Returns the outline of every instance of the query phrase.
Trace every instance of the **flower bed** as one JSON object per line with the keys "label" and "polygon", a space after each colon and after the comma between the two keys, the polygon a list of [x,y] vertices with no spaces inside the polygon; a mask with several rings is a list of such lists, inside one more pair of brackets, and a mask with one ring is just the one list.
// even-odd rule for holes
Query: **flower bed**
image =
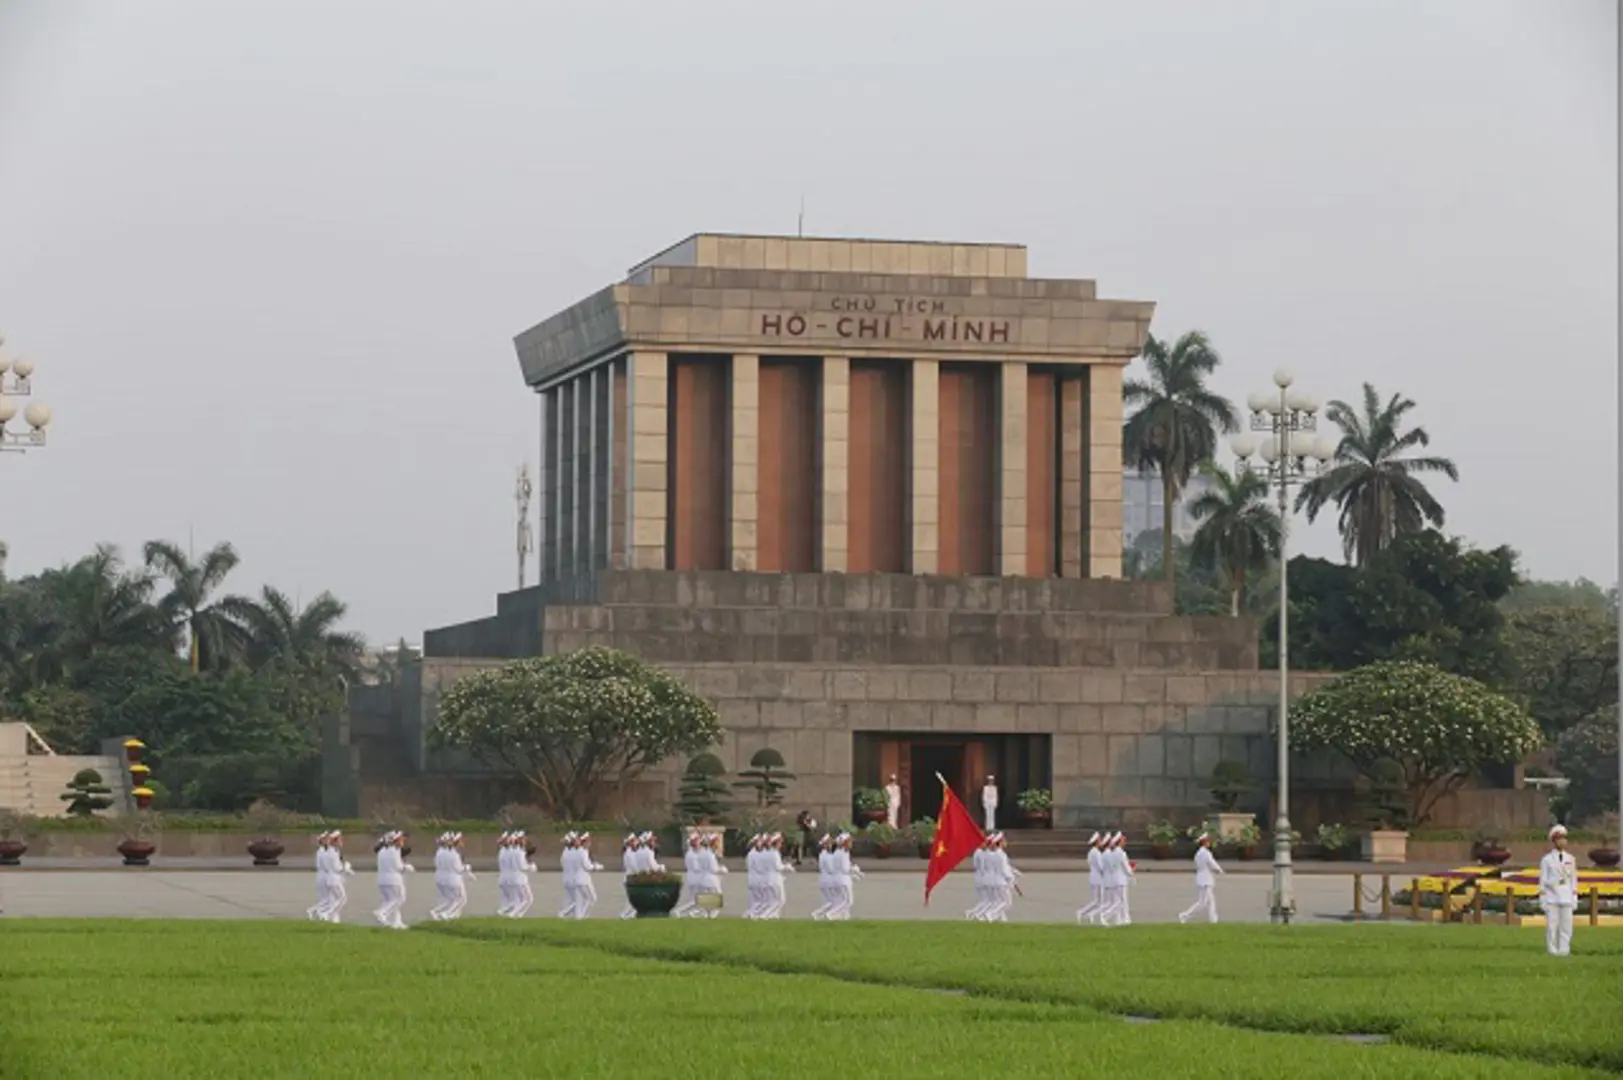
{"label": "flower bed", "polygon": [[[1443,898],[1446,890],[1450,910],[1459,912],[1471,906],[1480,893],[1483,912],[1503,914],[1511,903],[1517,915],[1541,915],[1543,911],[1538,899],[1538,872],[1536,868],[1505,872],[1489,867],[1464,867],[1418,878],[1419,906],[1422,910],[1441,910],[1444,905]],[[1588,914],[1591,890],[1597,893],[1599,915],[1623,915],[1623,871],[1580,870],[1578,874],[1578,912]],[[1414,907],[1414,898],[1410,889],[1403,889],[1392,896],[1393,908]]]}

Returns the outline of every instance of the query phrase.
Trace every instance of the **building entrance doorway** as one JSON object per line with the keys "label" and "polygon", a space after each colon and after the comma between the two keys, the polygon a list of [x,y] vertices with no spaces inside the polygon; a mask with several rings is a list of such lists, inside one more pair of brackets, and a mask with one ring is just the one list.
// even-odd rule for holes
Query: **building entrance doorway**
{"label": "building entrance doorway", "polygon": [[1050,737],[1046,735],[952,735],[933,733],[858,732],[854,734],[853,787],[883,788],[894,774],[903,791],[899,823],[905,826],[925,817],[938,819],[942,800],[940,775],[978,824],[983,824],[981,794],[987,775],[995,776],[999,794],[996,822],[1001,829],[1018,820],[1017,795],[1025,789],[1051,787]]}

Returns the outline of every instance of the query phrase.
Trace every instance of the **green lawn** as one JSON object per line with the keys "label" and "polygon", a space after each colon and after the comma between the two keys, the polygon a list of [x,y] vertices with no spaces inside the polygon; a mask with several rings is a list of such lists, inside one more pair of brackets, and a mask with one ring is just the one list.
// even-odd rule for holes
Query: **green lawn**
{"label": "green lawn", "polygon": [[[403,933],[289,922],[0,921],[0,1078],[84,1078],[519,1076],[625,1077],[652,1069],[663,1077],[886,1078],[975,1074],[1050,1077],[1090,1075],[1478,1077],[1509,1066],[1521,1077],[1597,1075],[1577,1066],[1623,1063],[1617,1026],[1623,939],[1605,955],[1547,962],[1536,934],[1459,932],[1459,928],[1146,928],[1106,933],[1044,927],[901,923],[586,922],[466,922]],[[1268,1033],[1246,1027],[1390,1032],[1422,1046],[1360,1046],[1317,1035]],[[1142,1027],[1123,1023],[1110,1010],[1188,1016]],[[1450,1050],[1481,1047],[1516,1056],[1505,1062]],[[923,988],[971,987],[973,995],[936,994]],[[1498,1036],[1526,1038],[1502,1049]]]}

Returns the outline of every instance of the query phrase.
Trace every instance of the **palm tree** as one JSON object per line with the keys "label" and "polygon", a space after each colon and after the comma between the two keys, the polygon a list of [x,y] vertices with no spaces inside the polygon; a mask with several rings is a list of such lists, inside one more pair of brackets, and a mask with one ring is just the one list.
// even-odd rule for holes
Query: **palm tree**
{"label": "palm tree", "polygon": [[1432,456],[1404,456],[1408,451],[1429,446],[1430,436],[1422,426],[1403,430],[1402,419],[1416,405],[1412,400],[1395,393],[1382,405],[1373,384],[1364,383],[1361,413],[1339,399],[1328,403],[1325,414],[1342,432],[1331,468],[1302,486],[1295,503],[1297,510],[1305,508],[1310,522],[1330,502],[1339,506],[1339,526],[1346,558],[1362,568],[1398,535],[1443,525],[1445,512],[1419,476],[1438,472],[1457,482],[1458,469],[1450,459]]}
{"label": "palm tree", "polygon": [[1219,434],[1240,430],[1231,402],[1206,387],[1206,380],[1222,361],[1203,332],[1193,331],[1181,335],[1171,347],[1151,336],[1147,338],[1141,355],[1147,370],[1148,379],[1129,378],[1123,383],[1123,405],[1137,408],[1123,426],[1124,458],[1141,469],[1158,471],[1163,491],[1163,573],[1169,585],[1175,578],[1173,516],[1178,497],[1199,464],[1215,456]]}
{"label": "palm tree", "polygon": [[1248,575],[1265,571],[1282,550],[1281,520],[1276,509],[1267,502],[1268,484],[1262,477],[1244,470],[1234,474],[1210,462],[1202,470],[1212,484],[1190,503],[1189,514],[1200,523],[1191,543],[1192,556],[1198,564],[1218,569],[1230,594],[1230,615],[1238,616],[1243,608]]}
{"label": "palm tree", "polygon": [[240,639],[244,642],[248,661],[256,669],[272,663],[279,663],[305,670],[327,670],[345,674],[352,673],[358,666],[365,643],[359,635],[336,630],[335,625],[346,615],[346,605],[325,590],[301,610],[287,595],[272,587],[265,586],[258,601],[240,597],[231,597],[221,601],[220,607],[240,629]]}
{"label": "palm tree", "polygon": [[239,650],[234,625],[223,609],[210,603],[212,596],[239,562],[239,557],[230,543],[223,542],[212,547],[197,562],[172,541],[149,541],[144,549],[146,567],[161,574],[170,581],[171,589],[159,602],[159,607],[177,628],[184,627],[187,633],[190,662],[194,673],[204,666],[215,668],[222,666]]}

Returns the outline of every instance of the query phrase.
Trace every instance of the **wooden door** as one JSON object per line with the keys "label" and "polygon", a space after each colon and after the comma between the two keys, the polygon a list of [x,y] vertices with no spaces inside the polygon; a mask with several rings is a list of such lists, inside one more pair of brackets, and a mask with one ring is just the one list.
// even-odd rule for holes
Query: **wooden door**
{"label": "wooden door", "polygon": [[973,740],[967,743],[964,759],[965,780],[963,785],[964,795],[968,810],[978,825],[984,824],[984,819],[980,801],[980,795],[988,770],[987,744],[978,740]]}

